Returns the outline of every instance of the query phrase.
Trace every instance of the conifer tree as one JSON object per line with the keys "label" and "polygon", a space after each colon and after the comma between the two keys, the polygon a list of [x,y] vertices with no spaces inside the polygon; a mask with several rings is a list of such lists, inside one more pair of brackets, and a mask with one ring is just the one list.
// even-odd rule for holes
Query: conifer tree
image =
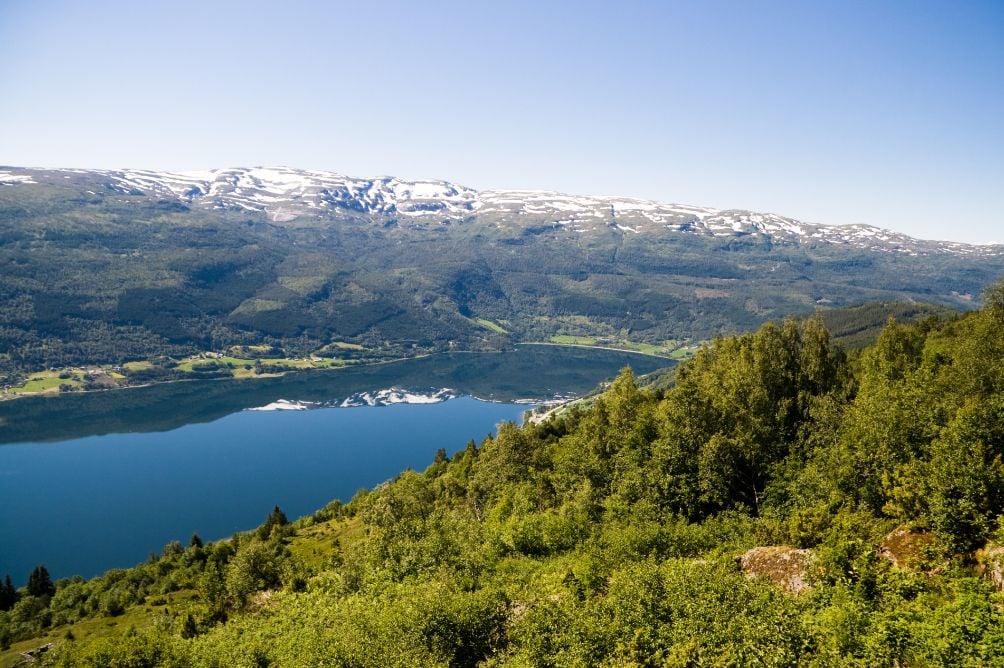
{"label": "conifer tree", "polygon": [[55,592],[55,588],[52,582],[48,571],[44,565],[38,565],[32,572],[29,577],[27,585],[27,591],[29,595],[38,597],[45,596],[52,596]]}
{"label": "conifer tree", "polygon": [[9,574],[7,574],[2,584],[0,584],[0,611],[6,611],[12,608],[18,599],[18,594],[13,585]]}

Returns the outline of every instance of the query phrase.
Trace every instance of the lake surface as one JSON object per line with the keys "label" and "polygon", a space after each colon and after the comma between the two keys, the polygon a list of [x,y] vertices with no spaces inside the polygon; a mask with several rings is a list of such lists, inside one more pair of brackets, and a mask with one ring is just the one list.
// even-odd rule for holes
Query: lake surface
{"label": "lake surface", "polygon": [[[629,363],[640,374],[665,365],[668,360],[614,352],[525,345],[513,353],[451,354],[370,367],[293,374],[280,378],[240,381],[198,381],[54,398],[22,399],[0,403],[0,458],[0,572],[23,584],[33,566],[43,562],[55,577],[96,575],[110,568],[135,565],[173,539],[186,543],[193,532],[210,541],[258,526],[276,503],[292,518],[308,514],[336,498],[346,501],[360,488],[373,486],[409,468],[424,470],[440,446],[452,454],[474,439],[479,442],[503,420],[518,420],[529,406],[512,401],[585,393]],[[370,392],[394,386],[418,389],[452,387],[457,393],[494,399],[489,402],[465,396],[440,403],[285,411],[247,411],[281,399],[317,402],[338,401],[358,392]]]}

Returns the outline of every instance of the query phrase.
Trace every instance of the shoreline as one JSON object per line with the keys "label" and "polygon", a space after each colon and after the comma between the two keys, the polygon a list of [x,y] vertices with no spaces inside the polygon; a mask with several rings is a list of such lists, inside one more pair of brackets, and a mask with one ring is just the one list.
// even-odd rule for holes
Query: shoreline
{"label": "shoreline", "polygon": [[[474,354],[502,354],[513,350],[446,350],[424,353],[418,355],[353,364],[315,368],[289,369],[281,372],[241,377],[183,378],[175,378],[145,382],[137,384],[128,384],[115,387],[80,390],[70,392],[56,391],[27,392],[23,393],[3,392],[0,396],[0,402],[14,401],[21,399],[42,397],[53,398],[144,388],[161,385],[190,382],[231,381],[252,382],[259,379],[278,378],[297,373],[312,372],[330,372],[359,367],[369,367],[422,359],[438,355],[451,353]],[[668,356],[624,348],[582,344],[571,344],[527,341],[514,343],[512,347],[525,346],[547,346],[610,351],[664,359],[671,363],[680,361]]]}
{"label": "shoreline", "polygon": [[649,356],[676,362],[678,360],[667,355],[647,352],[626,348],[619,348],[610,346],[606,346],[582,344],[569,344],[550,342],[521,342],[513,345],[557,346],[564,347],[571,347],[612,351]]}
{"label": "shoreline", "polygon": [[33,398],[42,397],[55,398],[66,396],[82,395],[136,389],[156,386],[190,382],[236,381],[240,382],[283,377],[290,374],[308,372],[324,372],[337,371],[350,368],[368,367],[421,359],[442,353],[435,352],[408,357],[397,358],[354,364],[314,368],[290,369],[280,372],[240,377],[176,378],[133,384],[122,385],[115,387],[80,390],[69,392],[51,392],[47,391],[24,393],[15,393],[5,392],[0,395],[0,402],[13,401],[24,398]]}

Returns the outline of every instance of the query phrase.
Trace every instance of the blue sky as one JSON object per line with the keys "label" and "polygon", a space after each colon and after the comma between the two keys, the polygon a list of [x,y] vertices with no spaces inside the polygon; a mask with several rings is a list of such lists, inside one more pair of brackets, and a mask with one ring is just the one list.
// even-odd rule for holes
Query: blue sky
{"label": "blue sky", "polygon": [[289,165],[367,176],[386,174],[454,180],[476,188],[535,188],[586,194],[620,194],[675,202],[771,211],[821,223],[870,223],[925,238],[1004,243],[1004,2],[656,2],[226,2],[61,2],[53,0],[0,0],[0,165],[193,169],[230,166]]}

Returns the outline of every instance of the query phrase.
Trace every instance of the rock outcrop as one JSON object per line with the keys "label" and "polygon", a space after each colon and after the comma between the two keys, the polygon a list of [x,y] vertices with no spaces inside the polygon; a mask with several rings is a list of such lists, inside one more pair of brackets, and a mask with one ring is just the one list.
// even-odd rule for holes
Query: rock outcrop
{"label": "rock outcrop", "polygon": [[797,594],[812,588],[809,580],[812,567],[817,559],[810,549],[800,549],[787,546],[764,546],[751,549],[739,557],[740,570],[749,578],[764,577],[788,592]]}
{"label": "rock outcrop", "polygon": [[928,549],[933,543],[935,539],[933,533],[924,531],[914,531],[907,527],[899,527],[884,537],[878,548],[878,553],[898,568],[905,569],[916,568],[926,560]]}
{"label": "rock outcrop", "polygon": [[978,567],[982,576],[991,582],[998,591],[1004,592],[1004,546],[991,542],[982,549],[977,552]]}

